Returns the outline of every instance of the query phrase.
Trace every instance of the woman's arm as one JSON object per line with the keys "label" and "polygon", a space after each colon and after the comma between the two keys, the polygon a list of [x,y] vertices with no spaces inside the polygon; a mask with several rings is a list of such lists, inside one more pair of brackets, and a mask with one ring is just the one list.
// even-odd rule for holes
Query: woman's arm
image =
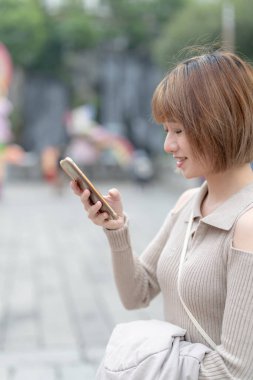
{"label": "woman's arm", "polygon": [[213,351],[205,356],[200,369],[200,380],[220,379],[225,380],[232,379],[249,380],[253,380],[253,242],[252,237],[253,215],[253,208],[241,216],[237,223],[234,233],[233,245],[228,259],[227,268],[227,294],[222,327],[221,343],[218,347],[218,351]]}
{"label": "woman's arm", "polygon": [[159,231],[155,237],[139,257],[134,255],[131,243],[128,226],[128,219],[121,229],[111,231],[105,230],[111,248],[114,273],[115,280],[122,302],[127,309],[134,309],[148,306],[151,300],[159,293],[160,289],[157,279],[157,264],[161,253],[168,239],[174,224],[174,217],[190,199],[196,191],[196,189],[190,189],[182,194],[172,211],[168,215]]}
{"label": "woman's arm", "polygon": [[116,189],[111,189],[105,198],[119,216],[118,220],[108,220],[108,215],[105,213],[100,213],[101,201],[92,206],[89,200],[89,190],[81,191],[75,182],[71,182],[71,186],[75,194],[79,196],[90,220],[95,224],[103,227],[110,244],[112,255],[112,260],[115,280],[123,305],[128,309],[134,309],[148,306],[151,300],[157,295],[160,290],[156,274],[157,263],[161,253],[168,239],[171,229],[173,225],[172,221],[174,216],[188,201],[196,191],[198,189],[192,189],[188,190],[182,194],[171,213],[167,217],[158,233],[140,257],[134,255],[131,243],[128,226],[128,220],[124,214],[120,194]]}
{"label": "woman's arm", "polygon": [[[140,257],[134,255],[130,238],[127,219],[123,228],[116,230],[105,230],[111,248],[113,269],[115,280],[120,297],[123,304],[127,309],[134,309],[148,306],[150,302],[160,291],[156,276],[156,268],[158,260],[169,235],[171,227],[171,214],[169,214],[159,232]],[[145,258],[143,261],[141,257]]]}

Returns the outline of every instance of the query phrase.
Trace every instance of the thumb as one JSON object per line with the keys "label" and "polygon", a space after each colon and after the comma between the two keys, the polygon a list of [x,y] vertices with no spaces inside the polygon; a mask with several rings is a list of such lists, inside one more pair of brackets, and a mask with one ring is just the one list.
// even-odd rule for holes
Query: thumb
{"label": "thumb", "polygon": [[114,189],[110,189],[108,193],[108,198],[107,198],[109,202],[114,209],[118,216],[122,216],[123,214],[123,206],[122,204],[120,192],[117,189],[113,188]]}
{"label": "thumb", "polygon": [[113,201],[121,201],[121,197],[119,191],[115,188],[111,188],[113,189],[110,189],[108,193],[110,197],[111,197]]}

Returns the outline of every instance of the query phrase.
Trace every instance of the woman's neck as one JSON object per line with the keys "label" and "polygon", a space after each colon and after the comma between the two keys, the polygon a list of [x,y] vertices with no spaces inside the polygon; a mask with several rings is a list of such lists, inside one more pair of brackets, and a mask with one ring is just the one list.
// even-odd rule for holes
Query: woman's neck
{"label": "woman's neck", "polygon": [[241,167],[237,168],[230,169],[226,171],[221,173],[211,174],[206,177],[208,189],[207,195],[206,196],[202,203],[201,210],[203,216],[208,215],[223,203],[234,194],[239,191],[250,183],[253,183],[253,173],[251,168],[248,164]]}

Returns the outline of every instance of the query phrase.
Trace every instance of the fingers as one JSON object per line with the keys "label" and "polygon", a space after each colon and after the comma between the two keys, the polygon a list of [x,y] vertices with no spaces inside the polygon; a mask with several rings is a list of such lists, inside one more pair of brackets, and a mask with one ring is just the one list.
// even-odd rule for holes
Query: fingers
{"label": "fingers", "polygon": [[109,202],[119,217],[117,220],[111,220],[107,212],[101,212],[102,202],[98,201],[94,204],[90,201],[90,191],[87,189],[82,191],[76,182],[77,181],[71,181],[70,185],[74,193],[79,196],[85,210],[86,210],[88,218],[95,224],[109,229],[116,229],[121,227],[124,223],[123,212],[120,194],[118,190],[114,188],[109,191],[107,196],[104,196]]}
{"label": "fingers", "polygon": [[103,227],[108,220],[108,214],[104,212],[103,213],[99,213],[96,215],[95,215],[93,219],[90,219],[94,222],[93,223],[99,226]]}
{"label": "fingers", "polygon": [[79,196],[86,209],[91,203],[89,199],[90,195],[90,191],[88,189],[82,190],[81,190],[76,181],[72,181],[71,180],[70,185],[74,193]]}
{"label": "fingers", "polygon": [[90,198],[89,200],[90,195],[90,191],[88,189],[82,190],[81,190],[76,181],[72,181],[71,180],[70,185],[73,191],[76,195],[80,197],[81,201],[83,204],[86,211],[88,211],[91,205]]}
{"label": "fingers", "polygon": [[87,202],[85,202],[84,206],[86,211],[87,211],[89,219],[91,219],[93,221],[98,215],[100,209],[102,205],[103,204],[99,201],[97,202],[93,205],[87,206]]}
{"label": "fingers", "polygon": [[88,190],[84,190],[86,191],[83,191],[80,197],[82,203],[87,213],[89,219],[94,223],[100,225],[106,220],[108,219],[108,214],[105,212],[100,212],[101,206],[102,208],[102,204],[99,200],[94,204],[92,204],[89,197],[90,197],[90,191]]}
{"label": "fingers", "polygon": [[108,217],[109,219],[108,213],[104,212],[100,212],[101,206],[102,208],[102,203],[99,201],[92,205],[86,208],[86,210],[88,214],[88,218],[95,224],[100,226],[104,226],[104,223],[109,220]]}
{"label": "fingers", "polygon": [[72,181],[71,180],[70,185],[74,193],[79,196],[81,195],[83,191],[81,190],[76,181]]}
{"label": "fingers", "polygon": [[88,217],[91,219],[94,219],[95,215],[96,216],[100,209],[102,205],[102,204],[100,201],[96,202],[97,203],[93,205],[90,200],[90,191],[87,189],[86,188],[83,192],[75,181],[71,181],[70,185],[72,189],[76,195],[80,196],[80,199],[85,209],[88,213]]}
{"label": "fingers", "polygon": [[90,191],[87,189],[85,189],[82,193],[81,191],[80,197],[81,201],[83,204],[86,211],[88,211],[91,205],[90,196]]}

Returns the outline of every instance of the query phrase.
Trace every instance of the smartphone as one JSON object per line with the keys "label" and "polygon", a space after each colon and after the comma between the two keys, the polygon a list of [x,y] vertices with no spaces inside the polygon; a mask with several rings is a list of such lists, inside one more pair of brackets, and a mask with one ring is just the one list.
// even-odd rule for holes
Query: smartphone
{"label": "smartphone", "polygon": [[90,199],[93,204],[95,204],[99,200],[102,204],[102,208],[101,206],[100,212],[107,212],[109,216],[109,219],[116,219],[118,218],[116,213],[115,212],[102,195],[95,187],[92,183],[77,165],[71,158],[67,157],[60,161],[60,164],[62,168],[65,172],[72,180],[76,181],[81,190],[89,189],[90,193]]}

